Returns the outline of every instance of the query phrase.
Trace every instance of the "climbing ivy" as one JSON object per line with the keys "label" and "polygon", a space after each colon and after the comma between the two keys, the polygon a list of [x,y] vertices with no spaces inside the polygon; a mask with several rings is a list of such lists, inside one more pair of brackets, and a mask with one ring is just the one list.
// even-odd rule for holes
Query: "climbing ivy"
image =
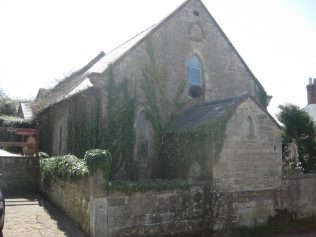
{"label": "climbing ivy", "polygon": [[258,84],[256,84],[255,87],[255,96],[259,101],[264,108],[267,108],[268,104],[268,96],[266,92],[262,86]]}
{"label": "climbing ivy", "polygon": [[164,131],[164,130],[174,117],[176,112],[180,108],[183,103],[181,99],[185,86],[185,80],[182,80],[179,84],[174,97],[170,99],[167,95],[167,88],[168,76],[166,66],[159,65],[156,60],[154,48],[152,42],[148,39],[146,50],[150,60],[149,61],[150,63],[145,65],[142,72],[143,78],[140,82],[140,88],[144,94],[145,100],[142,105],[145,109],[145,113],[148,120],[150,121],[154,131],[154,141],[156,154],[157,154],[153,161],[153,177],[158,177],[160,176],[159,172],[161,164],[159,158],[162,154],[162,148],[161,143]]}
{"label": "climbing ivy", "polygon": [[[189,174],[189,170],[193,162],[198,162],[203,171],[203,169],[207,168],[206,162],[218,159],[224,142],[225,136],[226,125],[233,113],[233,111],[226,111],[217,118],[205,125],[189,129],[181,129],[172,134],[166,135],[163,142],[163,146],[162,167],[161,172],[164,178],[187,178]],[[201,172],[205,174],[207,172]]]}
{"label": "climbing ivy", "polygon": [[83,157],[86,151],[90,149],[94,149],[98,147],[97,142],[97,131],[99,127],[97,120],[96,111],[100,108],[90,107],[84,99],[79,98],[75,103],[71,104],[68,119],[68,148],[71,154],[73,154],[79,157]]}
{"label": "climbing ivy", "polygon": [[109,80],[106,88],[107,102],[107,109],[106,118],[104,119],[103,126],[101,133],[102,140],[101,143],[101,147],[109,150],[112,155],[112,164],[110,172],[110,179],[121,178],[134,180],[137,179],[137,165],[134,159],[135,132],[134,125],[136,101],[136,91],[132,92],[129,88],[129,83],[127,79],[123,79],[121,82],[117,82],[114,77],[112,64],[109,68]]}
{"label": "climbing ivy", "polygon": [[98,169],[100,169],[103,171],[104,175],[104,180],[107,182],[109,180],[109,176],[111,168],[112,159],[111,154],[107,151],[106,150],[94,149],[95,150],[91,150],[87,151],[84,157],[84,160],[86,164],[89,171],[89,172],[93,173],[94,172]]}

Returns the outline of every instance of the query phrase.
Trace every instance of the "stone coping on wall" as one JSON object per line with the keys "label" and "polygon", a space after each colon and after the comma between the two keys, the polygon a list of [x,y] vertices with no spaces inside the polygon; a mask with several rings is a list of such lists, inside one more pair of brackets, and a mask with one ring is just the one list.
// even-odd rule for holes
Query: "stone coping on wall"
{"label": "stone coping on wall", "polygon": [[305,174],[296,174],[287,176],[283,176],[282,179],[284,180],[288,180],[303,179],[316,178],[316,173],[309,173]]}

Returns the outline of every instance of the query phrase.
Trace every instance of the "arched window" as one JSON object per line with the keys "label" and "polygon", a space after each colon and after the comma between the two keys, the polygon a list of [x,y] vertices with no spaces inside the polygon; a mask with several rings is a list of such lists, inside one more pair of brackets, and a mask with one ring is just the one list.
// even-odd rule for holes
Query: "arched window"
{"label": "arched window", "polygon": [[188,64],[188,68],[189,72],[188,75],[189,95],[193,98],[197,98],[202,96],[203,95],[202,80],[202,68],[201,63],[199,59],[196,55],[194,55],[190,57]]}
{"label": "arched window", "polygon": [[245,124],[245,134],[247,138],[253,138],[254,136],[254,131],[253,124],[252,120],[250,116],[248,116],[248,117]]}
{"label": "arched window", "polygon": [[148,121],[146,117],[144,112],[140,112],[138,115],[137,120],[137,129],[136,133],[137,141],[137,157],[140,159],[145,159],[148,157],[149,135],[149,130]]}
{"label": "arched window", "polygon": [[59,133],[59,144],[58,149],[60,156],[62,153],[62,127],[60,124]]}

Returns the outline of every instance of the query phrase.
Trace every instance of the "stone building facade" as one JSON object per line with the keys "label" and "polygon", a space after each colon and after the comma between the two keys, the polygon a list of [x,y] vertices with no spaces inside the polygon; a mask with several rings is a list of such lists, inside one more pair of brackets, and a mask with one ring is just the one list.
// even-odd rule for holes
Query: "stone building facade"
{"label": "stone building facade", "polygon": [[[267,111],[268,96],[260,83],[255,77],[232,44],[201,1],[197,0],[187,0],[160,23],[145,30],[111,53],[106,55],[102,53],[95,58],[84,67],[64,80],[44,95],[36,100],[34,108],[37,112],[37,118],[41,124],[43,140],[41,144],[43,149],[52,155],[66,154],[72,151],[69,145],[69,119],[72,114],[72,107],[84,102],[84,108],[81,113],[87,113],[87,121],[93,118],[98,122],[97,127],[107,119],[107,110],[109,106],[107,90],[111,76],[117,84],[127,79],[128,87],[131,93],[136,91],[137,97],[135,120],[134,124],[136,135],[134,150],[134,157],[139,167],[138,178],[150,178],[152,173],[153,160],[159,159],[155,143],[155,130],[146,110],[147,100],[146,93],[140,89],[141,82],[144,78],[144,70],[153,64],[158,68],[164,77],[163,86],[163,91],[159,91],[159,84],[153,89],[157,92],[157,100],[162,101],[166,98],[166,104],[158,103],[161,114],[161,118],[166,120],[175,111],[175,123],[180,120],[184,114],[191,114],[209,103],[225,103],[226,99],[236,100],[233,114],[227,123],[224,143],[218,159],[209,161],[205,177],[209,177],[219,187],[224,190],[232,189],[237,190],[272,188],[279,186],[281,177],[281,150],[280,127]],[[215,111],[212,116],[208,117],[208,111],[203,112],[207,121],[215,121],[220,119],[220,114],[226,110],[225,105],[223,111]],[[197,127],[202,126],[204,122],[196,114],[191,122]],[[177,95],[181,105],[174,111],[171,102],[175,99]],[[191,126],[183,128],[191,130]],[[95,145],[99,142],[97,137]]]}

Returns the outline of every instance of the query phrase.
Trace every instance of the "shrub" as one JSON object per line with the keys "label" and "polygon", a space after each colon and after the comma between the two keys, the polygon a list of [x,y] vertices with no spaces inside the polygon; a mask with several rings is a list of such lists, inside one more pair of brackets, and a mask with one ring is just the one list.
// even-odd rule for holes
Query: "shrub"
{"label": "shrub", "polygon": [[41,159],[45,159],[50,157],[47,153],[43,152],[39,152],[39,158]]}
{"label": "shrub", "polygon": [[51,178],[56,177],[66,180],[76,180],[89,174],[87,166],[83,160],[76,157],[77,156],[71,155],[66,155],[64,156],[59,156],[40,160],[40,163],[42,179],[43,183],[45,183],[49,182]]}
{"label": "shrub", "polygon": [[98,168],[104,171],[105,179],[106,180],[108,180],[110,172],[112,160],[111,155],[108,151],[104,150],[96,149],[92,150],[90,150],[86,151],[84,158],[84,160],[87,166],[89,171],[93,172]]}

